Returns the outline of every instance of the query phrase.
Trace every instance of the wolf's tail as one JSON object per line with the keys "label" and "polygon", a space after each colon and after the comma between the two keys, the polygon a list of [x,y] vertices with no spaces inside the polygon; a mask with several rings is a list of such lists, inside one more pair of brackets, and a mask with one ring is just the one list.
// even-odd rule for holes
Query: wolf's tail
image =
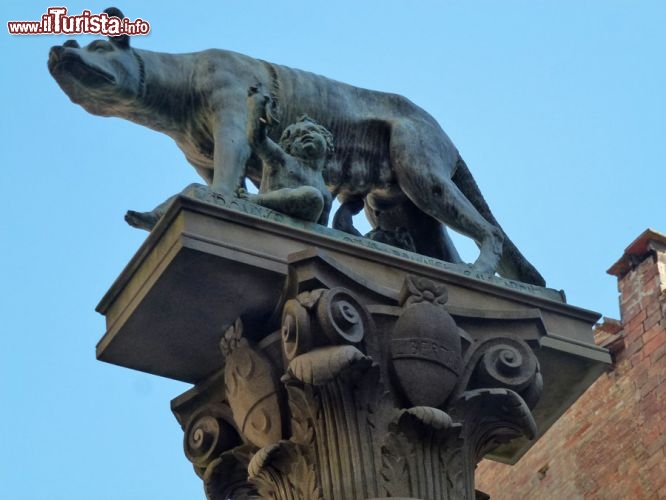
{"label": "wolf's tail", "polygon": [[503,254],[497,271],[500,276],[540,286],[545,286],[545,280],[532,264],[531,265],[504,232],[492,213],[482,194],[463,159],[459,155],[453,181],[460,190],[470,201],[482,216],[489,222],[502,230],[504,237]]}

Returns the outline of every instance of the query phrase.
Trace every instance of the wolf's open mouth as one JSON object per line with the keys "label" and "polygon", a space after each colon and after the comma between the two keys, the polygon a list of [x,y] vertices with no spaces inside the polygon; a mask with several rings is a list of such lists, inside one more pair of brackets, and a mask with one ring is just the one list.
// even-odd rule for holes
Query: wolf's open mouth
{"label": "wolf's open mouth", "polygon": [[113,75],[97,67],[86,64],[77,53],[65,52],[60,47],[53,47],[49,55],[48,66],[50,71],[54,76],[57,74],[67,74],[87,86],[94,86],[105,83],[114,85],[116,81]]}

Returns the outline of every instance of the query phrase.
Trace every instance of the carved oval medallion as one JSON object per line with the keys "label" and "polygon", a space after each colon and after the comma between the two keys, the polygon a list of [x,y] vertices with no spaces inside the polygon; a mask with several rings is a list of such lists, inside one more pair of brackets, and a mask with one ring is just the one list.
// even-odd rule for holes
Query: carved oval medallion
{"label": "carved oval medallion", "polygon": [[423,302],[407,307],[394,326],[390,343],[390,355],[393,380],[399,391],[413,406],[440,407],[451,393],[458,379],[462,364],[460,339],[455,321],[441,306],[436,306],[431,303]]}
{"label": "carved oval medallion", "polygon": [[231,408],[234,421],[244,436],[255,445],[261,447],[276,442],[282,438],[282,417],[278,387],[270,362],[261,354],[250,347],[246,345],[233,350],[226,358],[225,373],[225,382],[227,389],[227,397]]}

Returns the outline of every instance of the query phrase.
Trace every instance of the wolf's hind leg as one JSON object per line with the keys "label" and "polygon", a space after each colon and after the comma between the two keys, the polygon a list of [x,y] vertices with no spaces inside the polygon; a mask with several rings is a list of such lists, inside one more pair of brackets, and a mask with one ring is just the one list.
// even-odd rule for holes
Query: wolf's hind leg
{"label": "wolf's hind leg", "polygon": [[458,232],[471,238],[480,246],[480,254],[473,266],[481,272],[494,273],[502,256],[503,236],[501,229],[487,221],[451,180],[458,156],[457,152],[442,133],[442,142],[435,142],[438,138],[436,134],[426,137],[410,123],[398,123],[392,129],[390,142],[391,161],[400,187],[410,200],[422,211]]}

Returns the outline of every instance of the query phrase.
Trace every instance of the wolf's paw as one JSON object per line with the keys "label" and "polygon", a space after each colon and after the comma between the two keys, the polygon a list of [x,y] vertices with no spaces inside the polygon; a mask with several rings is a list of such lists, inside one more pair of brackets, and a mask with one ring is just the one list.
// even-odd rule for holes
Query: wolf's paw
{"label": "wolf's paw", "polygon": [[153,211],[147,212],[140,212],[129,210],[125,215],[124,219],[129,225],[133,227],[150,231],[156,224],[159,220],[160,216]]}

